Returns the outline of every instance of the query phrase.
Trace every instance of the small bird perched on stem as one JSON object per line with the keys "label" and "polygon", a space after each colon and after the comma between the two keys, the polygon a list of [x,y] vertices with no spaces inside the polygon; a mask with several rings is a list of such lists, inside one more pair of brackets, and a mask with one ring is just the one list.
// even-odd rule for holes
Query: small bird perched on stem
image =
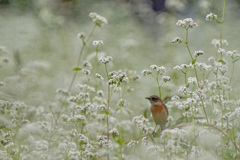
{"label": "small bird perched on stem", "polygon": [[165,127],[168,117],[168,110],[166,106],[163,102],[159,96],[153,95],[149,97],[146,97],[146,99],[148,99],[150,101],[151,105],[151,111],[153,118],[154,121],[156,125],[154,129],[153,134],[155,134],[155,130],[156,130],[158,124],[160,127],[162,132],[165,128]]}

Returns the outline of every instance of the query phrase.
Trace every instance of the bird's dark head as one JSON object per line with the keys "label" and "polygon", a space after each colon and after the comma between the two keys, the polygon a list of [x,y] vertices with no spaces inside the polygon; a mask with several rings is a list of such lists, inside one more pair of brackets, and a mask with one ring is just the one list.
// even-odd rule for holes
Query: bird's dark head
{"label": "bird's dark head", "polygon": [[152,105],[156,105],[160,102],[162,102],[161,98],[159,96],[153,95],[149,97],[146,97],[146,99],[148,99]]}

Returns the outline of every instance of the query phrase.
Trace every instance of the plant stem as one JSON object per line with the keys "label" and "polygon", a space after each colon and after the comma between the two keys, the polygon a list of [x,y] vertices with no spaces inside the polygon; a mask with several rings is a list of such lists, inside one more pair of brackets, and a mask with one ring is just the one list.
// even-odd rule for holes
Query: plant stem
{"label": "plant stem", "polygon": [[[83,42],[83,44],[81,48],[77,62],[76,68],[77,67],[79,67],[81,59],[83,52],[84,49],[88,41],[89,41],[93,34],[95,30],[97,25],[95,24],[92,29],[90,33],[85,42]],[[68,89],[69,93],[70,92],[73,85],[78,72],[79,71],[75,71],[75,72],[72,79]]]}
{"label": "plant stem", "polygon": [[230,87],[232,83],[233,73],[234,75],[235,62],[233,62],[232,67],[232,71],[230,79],[229,85]]}
{"label": "plant stem", "polygon": [[[194,60],[189,47],[188,42],[188,29],[186,29],[186,42],[185,43],[187,48],[192,61],[193,63]],[[194,68],[195,74],[197,80],[198,88],[200,88],[199,81],[198,77],[195,63],[193,64]]]}
{"label": "plant stem", "polygon": [[[110,86],[108,83],[108,92],[107,107],[107,141],[109,144],[109,115],[110,111],[109,113],[110,103],[110,97],[111,99],[110,94]],[[107,66],[105,63],[105,70],[108,78],[108,82],[110,78],[108,72]],[[109,160],[109,154],[107,154],[107,159]]]}
{"label": "plant stem", "polygon": [[158,76],[159,78],[159,73],[157,73],[156,81],[157,81],[158,88],[160,99],[161,97],[161,87],[159,83]]}
{"label": "plant stem", "polygon": [[[222,18],[220,22],[220,48],[222,48],[222,25],[224,21],[225,9],[226,4],[226,0],[224,0],[223,9]],[[221,58],[222,60],[222,56],[221,54]]]}
{"label": "plant stem", "polygon": [[202,105],[206,119],[207,120],[207,124],[209,124],[208,118],[204,104],[202,97],[199,96],[199,97],[201,100]]}

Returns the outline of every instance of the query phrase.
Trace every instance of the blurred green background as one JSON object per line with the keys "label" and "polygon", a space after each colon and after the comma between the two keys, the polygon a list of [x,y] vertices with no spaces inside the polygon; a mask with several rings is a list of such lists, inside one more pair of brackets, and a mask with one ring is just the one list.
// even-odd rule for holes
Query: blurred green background
{"label": "blurred green background", "polygon": [[[199,1],[187,0],[73,0],[0,0],[0,45],[2,48],[1,57],[0,80],[6,82],[6,86],[1,94],[1,99],[8,99],[21,100],[28,104],[37,105],[54,100],[55,96],[55,92],[57,88],[63,88],[67,89],[70,83],[81,45],[81,41],[77,37],[78,32],[84,32],[88,35],[93,24],[88,16],[89,12],[95,12],[107,18],[108,24],[101,28],[97,28],[87,47],[83,55],[84,60],[96,50],[91,44],[93,40],[103,40],[104,45],[100,50],[106,54],[113,57],[113,64],[110,70],[128,69],[138,71],[140,76],[142,69],[149,69],[150,65],[155,64],[159,66],[165,66],[167,69],[167,75],[172,76],[172,81],[163,87],[163,97],[170,96],[177,93],[179,85],[183,84],[184,80],[184,76],[180,73],[176,73],[172,68],[183,63],[190,63],[190,58],[184,45],[171,44],[171,40],[178,36],[185,39],[185,31],[175,25],[178,19],[182,19],[190,17],[200,25],[195,29],[191,30],[189,34],[190,47],[193,53],[196,50],[203,50],[206,54],[198,59],[200,62],[204,62],[211,56],[216,56],[217,50],[211,43],[212,39],[219,39],[219,25],[215,22],[208,22],[204,19],[208,13],[213,12],[221,19],[223,0],[203,0]],[[223,27],[223,39],[227,39],[230,44],[224,48],[227,50],[239,50],[240,22],[240,9],[239,11],[240,0],[227,1],[226,7],[225,20]],[[142,77],[140,81],[135,85],[135,91],[128,98],[138,99],[138,102],[134,104],[134,107],[144,104],[148,105],[144,97],[154,94],[158,94],[157,85],[152,77]],[[233,79],[234,93],[233,97],[238,98],[239,82],[238,84],[239,75],[237,69]],[[103,68],[99,67],[97,72],[103,73]],[[148,106],[141,106],[140,113]],[[75,85],[82,80],[77,79]],[[237,62],[236,68],[240,66]],[[6,64],[6,59],[9,60]]]}

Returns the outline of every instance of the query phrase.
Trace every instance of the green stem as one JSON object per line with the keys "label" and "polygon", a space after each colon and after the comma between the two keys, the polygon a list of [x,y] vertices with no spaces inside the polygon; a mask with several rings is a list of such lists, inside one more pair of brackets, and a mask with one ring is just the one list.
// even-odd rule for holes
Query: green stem
{"label": "green stem", "polygon": [[232,71],[230,79],[229,85],[230,87],[232,83],[233,73],[234,75],[235,62],[233,62],[232,67]]}
{"label": "green stem", "polygon": [[[187,48],[192,61],[193,63],[194,60],[191,52],[188,44],[188,27],[186,30],[186,42],[185,43]],[[195,63],[193,64],[194,68],[195,74],[197,80],[198,88],[200,88],[198,76]]]}
{"label": "green stem", "polygon": [[[92,76],[94,70],[97,63],[98,47],[96,47],[96,53],[95,58],[92,69],[91,68],[90,74],[87,80],[87,86],[86,84],[85,95],[87,93],[90,80]],[[85,96],[84,103],[85,105],[86,102],[86,98]]]}
{"label": "green stem", "polygon": [[185,81],[185,85],[187,88],[187,73],[184,73]]}
{"label": "green stem", "polygon": [[[107,118],[107,141],[109,144],[109,115],[110,111],[109,113],[110,107],[110,97],[111,99],[110,94],[110,86],[108,83],[108,92],[107,107],[107,113],[108,111]],[[105,63],[105,70],[108,78],[108,82],[110,78],[108,72],[107,66]],[[109,155],[108,153],[107,158],[109,160]]]}
{"label": "green stem", "polygon": [[199,96],[199,97],[201,100],[202,105],[206,119],[207,120],[207,124],[209,124],[208,118],[204,104],[202,97]]}
{"label": "green stem", "polygon": [[158,76],[159,73],[157,73],[156,81],[157,81],[158,88],[160,99],[161,97],[161,87],[159,83],[159,79],[158,81],[159,74]]}
{"label": "green stem", "polygon": [[[81,48],[77,62],[77,65],[75,66],[79,67],[81,59],[83,52],[84,49],[87,43],[92,36],[96,28],[96,24],[95,24],[92,29],[90,33],[85,42],[83,42],[83,44]],[[79,71],[75,71],[75,72],[72,79],[68,89],[69,93],[70,92],[73,85],[78,72]]]}
{"label": "green stem", "polygon": [[[226,0],[224,0],[223,9],[222,18],[220,24],[220,46],[222,49],[222,25],[224,21],[225,9],[226,4]],[[222,59],[222,54],[221,57]]]}

